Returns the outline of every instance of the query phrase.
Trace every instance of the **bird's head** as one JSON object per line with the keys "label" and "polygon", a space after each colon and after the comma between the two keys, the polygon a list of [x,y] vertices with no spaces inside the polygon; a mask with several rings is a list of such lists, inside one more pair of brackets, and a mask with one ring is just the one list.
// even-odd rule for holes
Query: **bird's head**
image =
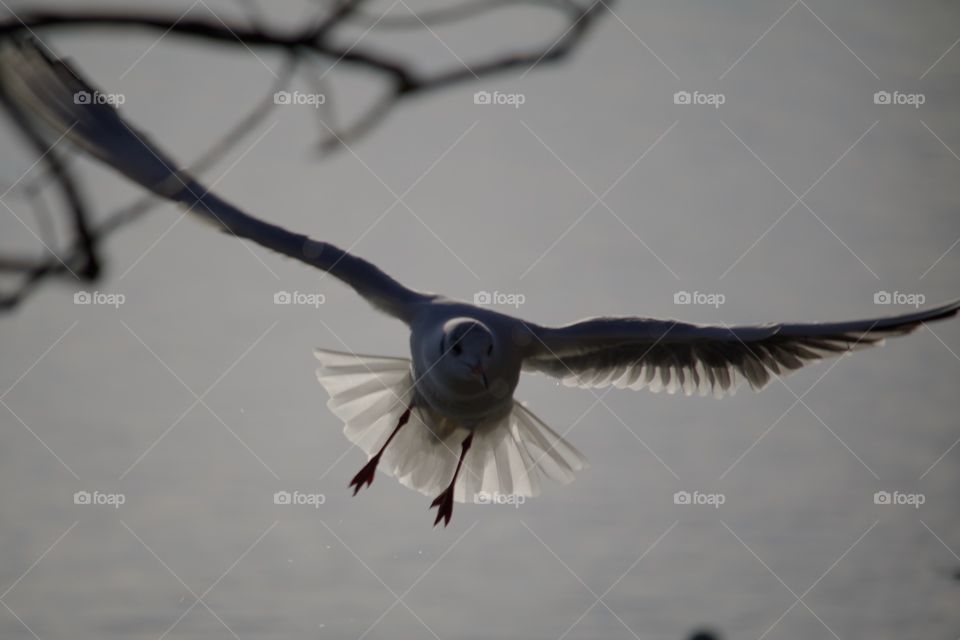
{"label": "bird's head", "polygon": [[448,321],[443,325],[439,350],[439,358],[436,365],[448,380],[463,388],[488,389],[491,381],[489,375],[498,355],[496,341],[493,334],[487,326],[478,320],[467,318],[456,318]]}

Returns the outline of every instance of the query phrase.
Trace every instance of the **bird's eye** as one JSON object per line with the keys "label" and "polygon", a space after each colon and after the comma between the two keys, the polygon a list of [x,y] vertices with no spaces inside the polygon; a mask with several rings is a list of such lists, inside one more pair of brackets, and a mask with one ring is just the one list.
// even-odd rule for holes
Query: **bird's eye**
{"label": "bird's eye", "polygon": [[459,342],[453,346],[452,350],[455,355],[460,355],[462,352],[462,347]]}

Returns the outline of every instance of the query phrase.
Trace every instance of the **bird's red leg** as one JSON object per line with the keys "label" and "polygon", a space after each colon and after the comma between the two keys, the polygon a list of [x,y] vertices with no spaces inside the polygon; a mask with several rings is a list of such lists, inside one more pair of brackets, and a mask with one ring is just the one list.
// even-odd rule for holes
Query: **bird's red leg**
{"label": "bird's red leg", "polygon": [[461,451],[456,469],[452,479],[448,486],[431,504],[430,508],[438,507],[438,511],[434,526],[436,526],[443,518],[445,527],[449,524],[452,514],[454,500],[453,497],[454,487],[465,456],[471,446],[473,434],[472,431],[462,443]]}
{"label": "bird's red leg", "polygon": [[366,484],[367,486],[371,485],[374,479],[377,466],[384,451],[397,433],[408,421],[413,407],[410,405],[401,416],[397,425],[380,449],[354,477],[350,482],[349,486],[354,488],[353,495],[355,496],[360,489]]}

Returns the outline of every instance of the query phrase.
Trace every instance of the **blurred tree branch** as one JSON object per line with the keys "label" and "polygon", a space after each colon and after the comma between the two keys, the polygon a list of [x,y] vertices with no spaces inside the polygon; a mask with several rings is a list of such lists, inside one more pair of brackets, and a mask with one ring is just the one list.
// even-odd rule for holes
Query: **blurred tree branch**
{"label": "blurred tree branch", "polygon": [[[114,30],[126,32],[146,30],[219,46],[283,51],[287,62],[268,93],[189,168],[198,175],[218,161],[272,110],[274,93],[285,88],[303,64],[327,60],[375,73],[386,81],[387,92],[343,130],[330,129],[321,146],[327,151],[369,132],[390,113],[397,103],[410,96],[499,73],[560,60],[578,47],[605,6],[600,0],[579,3],[568,0],[472,0],[415,15],[378,17],[363,9],[364,0],[344,0],[321,12],[304,28],[284,31],[269,26],[257,10],[246,23],[225,21],[216,16],[202,17],[157,11],[137,12],[89,9],[28,9],[0,22],[0,40],[29,34],[40,40],[40,34],[51,31]],[[0,311],[15,308],[50,277],[66,277],[72,281],[94,281],[102,274],[101,242],[106,236],[143,215],[158,201],[150,195],[107,215],[98,224],[92,224],[89,206],[80,183],[66,158],[42,136],[0,85],[0,104],[43,166],[41,180],[55,185],[65,204],[74,236],[66,248],[58,251],[42,238],[43,256],[33,257],[0,255],[0,273],[19,275],[19,283],[13,291],[0,294]],[[520,51],[505,51],[428,74],[417,71],[415,62],[356,43],[345,47],[337,36],[352,25],[372,29],[401,29],[429,31],[432,26],[462,22],[523,4],[562,14],[566,25],[550,43]],[[21,188],[40,210],[38,180]]]}

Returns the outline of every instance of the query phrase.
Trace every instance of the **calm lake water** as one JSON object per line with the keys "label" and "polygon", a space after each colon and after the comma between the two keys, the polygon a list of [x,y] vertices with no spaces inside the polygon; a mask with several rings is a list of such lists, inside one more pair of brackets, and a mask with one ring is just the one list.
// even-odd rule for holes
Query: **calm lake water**
{"label": "calm lake water", "polygon": [[[383,476],[354,499],[346,485],[365,460],[345,439],[314,376],[313,346],[404,356],[408,334],[333,280],[199,226],[171,206],[162,206],[106,243],[108,276],[86,291],[123,295],[123,305],[74,305],[74,285],[50,286],[1,322],[0,333],[0,637],[13,639],[304,638],[682,638],[704,625],[729,638],[954,638],[960,635],[960,458],[957,384],[960,377],[960,322],[941,324],[878,349],[811,367],[757,394],[745,390],[726,400],[566,389],[543,377],[523,379],[517,395],[592,461],[575,482],[520,505],[457,505],[449,529],[433,529],[429,500]],[[843,319],[908,311],[921,295],[929,305],[959,296],[960,47],[955,48],[960,8],[944,3],[661,3],[616,4],[575,57],[563,64],[469,83],[407,102],[351,150],[317,159],[317,111],[308,105],[280,106],[206,177],[225,196],[265,218],[352,249],[410,285],[470,300],[480,291],[522,295],[517,313],[540,323],[564,323],[593,314],[638,314],[725,323]],[[183,161],[195,158],[270,87],[282,60],[269,53],[188,45],[171,35],[86,33],[40,35],[107,90],[125,95],[124,113]],[[392,47],[436,70],[489,52],[552,39],[556,23],[530,8],[505,11],[473,28],[437,28],[437,36],[371,32],[369,46]],[[375,82],[340,63],[323,87],[347,121],[371,97]],[[103,216],[138,194],[119,178],[82,161],[90,196]],[[0,251],[37,244],[13,215],[0,214]],[[0,182],[9,186],[34,162],[24,150],[3,154]],[[523,95],[522,106],[473,104],[480,90]],[[274,305],[280,291],[323,295],[322,305]],[[37,221],[17,190],[4,199],[35,230]],[[277,491],[323,496],[301,505],[274,505]],[[293,4],[270,19],[293,24],[304,8]],[[239,14],[232,2],[207,4],[226,18]],[[689,292],[708,304],[674,304],[679,292]],[[874,303],[877,292],[900,293],[891,305]],[[679,91],[707,104],[674,104]],[[705,504],[674,504],[683,491]],[[877,491],[905,504],[876,504]],[[102,504],[74,504],[77,491]],[[294,88],[317,92],[305,75]]]}

